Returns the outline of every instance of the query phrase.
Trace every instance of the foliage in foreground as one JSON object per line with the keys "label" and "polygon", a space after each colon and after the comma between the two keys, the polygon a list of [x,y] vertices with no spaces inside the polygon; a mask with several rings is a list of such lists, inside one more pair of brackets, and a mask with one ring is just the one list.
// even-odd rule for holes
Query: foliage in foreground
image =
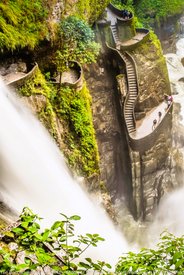
{"label": "foliage in foreground", "polygon": [[[69,217],[61,213],[62,219],[61,221],[57,221],[52,225],[50,229],[46,229],[40,233],[40,226],[37,222],[41,219],[37,215],[33,214],[31,210],[25,207],[20,217],[20,225],[9,232],[5,232],[0,245],[0,274],[15,272],[14,274],[18,274],[18,272],[25,275],[30,274],[31,271],[35,270],[45,272],[50,270],[50,274],[77,275],[87,274],[88,271],[92,270],[94,274],[109,274],[107,270],[112,267],[108,264],[100,261],[94,263],[91,258],[87,258],[83,261],[79,261],[81,256],[90,246],[97,246],[98,241],[105,241],[97,234],[92,234],[88,233],[84,236],[80,235],[76,237],[74,234],[74,226],[73,221],[80,220],[80,217],[76,215]],[[75,259],[79,259],[78,263],[76,263]],[[23,252],[23,256],[19,255]]]}
{"label": "foliage in foreground", "polygon": [[161,235],[161,242],[157,244],[157,249],[150,249],[144,248],[138,253],[130,252],[124,256],[121,257],[115,270],[121,274],[143,274],[147,275],[158,274],[158,275],[163,274],[167,275],[168,274],[175,274],[180,275],[184,274],[184,236],[180,237],[177,237],[167,232],[163,232]]}
{"label": "foliage in foreground", "polygon": [[[0,245],[0,274],[16,272],[12,274],[22,274],[27,275],[34,270],[45,272],[49,270],[50,274],[77,275],[89,274],[96,274],[100,275],[111,274],[123,275],[134,274],[144,275],[163,274],[180,275],[184,274],[184,236],[177,237],[167,232],[162,233],[160,242],[155,249],[141,249],[139,253],[129,252],[120,257],[113,273],[110,271],[111,267],[109,264],[101,261],[94,262],[92,258],[87,258],[81,261],[81,255],[91,246],[97,246],[99,241],[105,241],[97,234],[92,234],[88,233],[84,236],[80,235],[76,237],[74,230],[74,221],[80,220],[80,217],[76,215],[69,217],[61,213],[63,219],[54,223],[50,229],[46,229],[40,233],[40,226],[38,222],[41,219],[26,207],[20,217],[20,222],[18,226],[2,234]],[[18,261],[23,251],[22,262]]]}

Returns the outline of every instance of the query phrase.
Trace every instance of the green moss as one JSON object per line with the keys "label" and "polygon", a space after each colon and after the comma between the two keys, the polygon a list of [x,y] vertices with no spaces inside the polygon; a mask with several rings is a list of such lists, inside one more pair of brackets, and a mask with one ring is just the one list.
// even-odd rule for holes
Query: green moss
{"label": "green moss", "polygon": [[55,96],[56,92],[55,88],[52,86],[47,84],[45,79],[40,70],[38,69],[33,79],[28,80],[24,86],[23,87],[19,89],[19,93],[23,96],[27,96],[28,97],[32,95],[41,95],[45,96],[46,104],[41,110],[38,114],[39,119],[46,125],[49,131],[54,138],[56,137],[56,125],[55,118],[56,116],[52,105],[52,101]]}
{"label": "green moss", "polygon": [[94,23],[96,19],[98,19],[100,15],[104,12],[104,10],[110,2],[110,0],[97,0],[99,1],[93,0],[78,0],[76,6],[76,15],[83,19],[84,19],[90,23]]}
{"label": "green moss", "polygon": [[150,41],[149,39],[149,44],[150,42],[154,45],[155,49],[155,54],[156,52],[155,59],[155,64],[159,69],[160,67],[160,74],[164,76],[162,77],[167,81],[168,85],[168,90],[170,90],[169,85],[169,80],[167,68],[165,57],[163,55],[162,49],[160,41],[156,35],[153,31],[150,31],[149,35]]}
{"label": "green moss", "polygon": [[166,18],[169,16],[182,13],[182,11],[184,7],[184,1],[182,0],[171,0],[173,1],[167,0],[141,0],[136,2],[138,3],[135,5],[135,9],[138,16],[144,23],[145,24],[149,24],[154,22],[155,21],[159,22],[161,18],[162,19]]}
{"label": "green moss", "polygon": [[91,98],[88,90],[85,84],[79,92],[66,86],[62,86],[59,90],[47,83],[39,69],[33,79],[29,80],[19,91],[20,94],[24,96],[39,95],[45,96],[46,104],[38,114],[39,119],[45,124],[51,134],[56,140],[58,142],[57,138],[56,123],[56,116],[62,124],[64,122],[67,126],[65,129],[65,134],[63,140],[65,144],[65,148],[62,147],[71,167],[78,171],[80,175],[89,176],[99,173],[99,165],[98,167],[99,160],[98,151],[92,119],[91,106]]}
{"label": "green moss", "polygon": [[0,232],[2,232],[7,225],[7,224],[4,220],[0,218]]}
{"label": "green moss", "polygon": [[[33,1],[25,0],[7,0],[0,4],[0,44],[1,50],[6,49],[10,50],[14,50],[20,48],[28,47],[32,50],[42,40],[49,37],[49,30],[50,24],[46,21],[49,13],[49,8],[46,4],[44,0],[37,0]],[[50,2],[51,8],[54,1],[54,0]]]}
{"label": "green moss", "polygon": [[94,129],[92,121],[91,105],[91,98],[88,90],[85,84],[80,91],[76,91],[68,87],[61,87],[59,94],[57,98],[57,116],[60,116],[65,119],[68,123],[70,131],[67,137],[67,142],[70,150],[67,154],[71,165],[83,171],[83,174],[90,176],[99,173],[99,169],[98,165],[99,159],[97,146]]}

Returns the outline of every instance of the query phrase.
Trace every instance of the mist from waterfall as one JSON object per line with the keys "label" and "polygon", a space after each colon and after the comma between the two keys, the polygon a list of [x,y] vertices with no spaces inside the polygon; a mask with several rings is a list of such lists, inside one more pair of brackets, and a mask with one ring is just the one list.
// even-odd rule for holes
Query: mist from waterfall
{"label": "mist from waterfall", "polygon": [[86,254],[85,256],[91,256],[95,259],[104,260],[113,264],[117,261],[119,256],[128,249],[127,243],[122,235],[114,226],[106,214],[104,209],[100,207],[98,202],[93,200],[80,186],[72,177],[58,148],[45,129],[41,124],[20,101],[14,93],[8,91],[0,79],[0,171],[1,199],[8,205],[20,213],[23,207],[27,206],[40,216],[44,218],[44,226],[48,226],[57,219],[62,218],[58,213],[63,213],[67,215],[72,215],[76,214],[81,216],[81,221],[76,221],[76,229],[78,234],[91,233],[97,233],[105,238],[105,242],[99,243],[98,247],[89,251],[90,255]]}

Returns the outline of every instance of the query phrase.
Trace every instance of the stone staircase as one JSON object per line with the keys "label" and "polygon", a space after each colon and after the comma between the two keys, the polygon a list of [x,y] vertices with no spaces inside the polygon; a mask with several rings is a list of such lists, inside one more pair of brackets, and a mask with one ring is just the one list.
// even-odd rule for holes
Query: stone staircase
{"label": "stone staircase", "polygon": [[[144,152],[152,147],[155,143],[161,133],[163,133],[163,127],[167,128],[167,125],[169,125],[172,117],[172,102],[169,108],[164,112],[162,118],[155,128],[150,130],[151,131],[144,132],[144,128],[140,136],[136,127],[135,115],[134,110],[139,92],[138,78],[136,64],[134,59],[129,52],[123,51],[122,42],[119,38],[117,26],[117,21],[118,17],[113,15],[113,12],[109,13],[109,21],[112,21],[110,26],[115,46],[111,46],[106,42],[107,49],[113,52],[116,59],[119,64],[123,63],[124,66],[125,64],[126,72],[127,92],[125,100],[123,105],[121,104],[122,111],[128,134],[129,142],[130,147],[135,151]],[[144,29],[141,29],[140,33],[144,33],[146,36],[150,32]],[[130,46],[132,42],[129,41]],[[153,123],[153,120],[150,121]],[[142,39],[143,41],[144,35]]]}
{"label": "stone staircase", "polygon": [[110,27],[112,32],[113,38],[116,45],[117,47],[120,43],[120,41],[118,36],[117,29],[116,25],[111,25]]}
{"label": "stone staircase", "polygon": [[130,55],[126,52],[122,53],[121,54],[121,55],[124,61],[125,61],[127,74],[128,94],[125,100],[124,107],[124,114],[125,120],[129,134],[131,134],[135,133],[136,129],[135,123],[134,112],[135,103],[138,95],[138,86],[136,70],[134,62]]}
{"label": "stone staircase", "polygon": [[[124,115],[128,133],[132,135],[136,130],[134,114],[134,110],[135,102],[137,98],[138,94],[138,90],[137,75],[133,58],[127,52],[121,53],[119,50],[119,55],[121,56],[124,61],[126,65],[127,78],[128,88],[128,94],[125,100],[124,109]],[[116,45],[116,49],[118,49],[120,44],[120,41],[118,36],[117,29],[116,25],[110,25],[114,41]]]}

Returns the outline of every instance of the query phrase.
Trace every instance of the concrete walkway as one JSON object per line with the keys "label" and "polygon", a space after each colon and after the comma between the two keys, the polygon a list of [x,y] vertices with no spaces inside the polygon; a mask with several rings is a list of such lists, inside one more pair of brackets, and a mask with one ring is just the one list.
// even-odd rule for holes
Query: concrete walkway
{"label": "concrete walkway", "polygon": [[[138,139],[142,138],[152,133],[154,129],[156,129],[156,128],[160,122],[161,122],[164,117],[166,113],[166,111],[168,106],[166,102],[165,101],[163,102],[148,113],[146,115],[143,119],[136,122],[136,131],[133,137],[133,138]],[[153,127],[153,120],[157,119],[157,125],[156,123],[155,128]],[[158,112],[160,111],[162,114],[160,121],[159,119]]]}
{"label": "concrete walkway", "polygon": [[26,73],[20,72],[16,72],[14,73],[10,73],[4,76],[2,76],[2,78],[6,85],[21,78],[26,75]]}
{"label": "concrete walkway", "polygon": [[137,32],[135,36],[128,40],[120,43],[120,45],[125,46],[130,46],[135,44],[143,39],[145,35],[148,35],[145,33]]}
{"label": "concrete walkway", "polygon": [[[79,76],[77,71],[73,69],[68,69],[68,71],[63,72],[61,78],[61,83],[67,83],[65,82],[72,84],[73,84],[78,80],[80,76]],[[60,76],[58,76],[55,79],[57,80],[55,81],[59,83],[60,81]]]}

